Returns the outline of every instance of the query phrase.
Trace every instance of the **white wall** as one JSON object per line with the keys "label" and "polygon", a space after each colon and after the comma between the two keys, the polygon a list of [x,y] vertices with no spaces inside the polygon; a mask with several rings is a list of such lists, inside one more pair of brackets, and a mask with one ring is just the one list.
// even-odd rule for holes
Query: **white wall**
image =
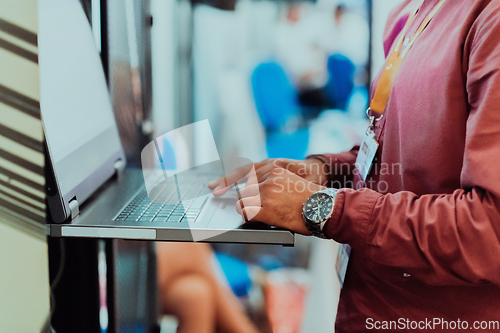
{"label": "white wall", "polygon": [[[7,172],[0,171],[0,179],[10,185],[0,185],[0,197],[3,201],[0,205],[0,332],[41,332],[49,317],[50,310],[49,299],[49,279],[48,254],[45,225],[34,221],[30,215],[21,213],[30,211],[37,216],[37,221],[45,221],[45,193],[39,190],[38,186],[44,186],[45,182],[42,171],[37,172],[27,170],[3,154],[0,159],[4,169],[35,182],[39,185],[35,187],[24,185],[11,178]],[[0,84],[38,101],[40,100],[38,65],[0,47]],[[37,10],[37,0],[0,0],[0,18],[36,34],[38,29]],[[41,120],[27,115],[17,108],[0,102],[0,124],[23,134],[38,142],[41,150],[43,138]],[[0,148],[17,155],[28,162],[43,168],[44,164],[43,154],[29,146],[23,144],[23,139],[15,140],[0,133]],[[14,34],[0,30],[0,36],[26,51],[38,53],[36,46],[26,42]],[[25,191],[32,193],[31,197],[25,196]]]}
{"label": "white wall", "polygon": [[44,238],[34,237],[5,223],[6,216],[1,216],[0,221],[0,332],[40,332],[49,315],[49,286],[48,265],[47,244]]}
{"label": "white wall", "polygon": [[151,13],[153,17],[153,24],[151,33],[152,43],[152,76],[153,120],[156,126],[154,136],[166,132],[175,128],[176,117],[175,116],[176,109],[175,86],[175,68],[178,56],[177,51],[178,38],[176,13],[178,12],[178,0],[151,0]]}

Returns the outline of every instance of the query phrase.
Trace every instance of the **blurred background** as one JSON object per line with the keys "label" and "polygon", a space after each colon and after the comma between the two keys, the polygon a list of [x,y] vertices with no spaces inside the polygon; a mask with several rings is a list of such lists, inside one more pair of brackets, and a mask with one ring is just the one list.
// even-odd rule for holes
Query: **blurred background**
{"label": "blurred background", "polygon": [[[267,158],[281,157],[299,159],[315,153],[334,153],[347,150],[360,141],[368,123],[365,114],[369,99],[369,85],[384,63],[383,32],[389,11],[402,0],[287,0],[151,0],[133,1],[81,0],[93,29],[97,47],[100,51],[108,79],[115,114],[129,167],[140,167],[141,149],[154,138],[176,128],[205,119],[209,121],[220,156],[237,156],[247,158],[255,162]],[[296,246],[292,248],[260,245],[211,245],[225,279],[262,332],[333,332],[339,288],[334,265],[338,246],[334,242],[297,236]],[[114,241],[115,252],[112,264],[118,281],[128,281],[129,287],[118,283],[115,291],[121,313],[135,313],[136,317],[123,317],[119,331],[140,332],[140,326],[135,321],[140,310],[135,299],[142,297],[131,292],[130,283],[139,279],[134,263],[151,251],[141,243]],[[163,331],[175,330],[175,318],[165,317]],[[197,155],[175,154],[175,158],[196,161]],[[279,326],[287,322],[295,322],[291,327]]]}
{"label": "blurred background", "polygon": [[[399,0],[319,0],[315,1],[217,0],[210,1],[164,0],[107,1],[108,64],[112,96],[123,143],[131,164],[139,165],[140,150],[150,138],[195,121],[209,119],[220,155],[245,157],[255,161],[270,157],[303,158],[312,153],[344,151],[358,141],[365,125],[369,84],[384,62],[382,35],[388,13]],[[83,0],[90,9],[92,0]]]}

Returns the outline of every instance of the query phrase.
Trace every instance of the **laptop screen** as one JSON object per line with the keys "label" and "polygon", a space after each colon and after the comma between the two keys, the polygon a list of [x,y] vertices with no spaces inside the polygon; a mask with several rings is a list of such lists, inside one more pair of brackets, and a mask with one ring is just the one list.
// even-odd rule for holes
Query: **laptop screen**
{"label": "laptop screen", "polygon": [[39,38],[38,42],[39,52],[41,109],[47,143],[60,195],[70,199],[76,196],[79,202],[85,200],[100,184],[84,184],[85,192],[79,192],[77,188],[90,179],[94,174],[107,165],[112,165],[121,153],[121,147],[100,57],[95,45],[90,25],[78,0],[39,0]]}

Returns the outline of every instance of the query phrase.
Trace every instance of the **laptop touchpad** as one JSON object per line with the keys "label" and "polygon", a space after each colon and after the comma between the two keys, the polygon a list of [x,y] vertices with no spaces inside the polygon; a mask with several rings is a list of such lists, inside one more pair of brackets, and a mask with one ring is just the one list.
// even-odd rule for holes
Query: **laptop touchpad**
{"label": "laptop touchpad", "polygon": [[237,213],[236,208],[236,203],[238,199],[237,194],[234,188],[227,192],[224,196],[220,197],[215,197],[211,198],[211,204],[217,205],[217,209],[215,213],[212,217],[209,224],[208,228],[220,228],[229,230],[238,228],[241,225],[245,223],[241,215]]}

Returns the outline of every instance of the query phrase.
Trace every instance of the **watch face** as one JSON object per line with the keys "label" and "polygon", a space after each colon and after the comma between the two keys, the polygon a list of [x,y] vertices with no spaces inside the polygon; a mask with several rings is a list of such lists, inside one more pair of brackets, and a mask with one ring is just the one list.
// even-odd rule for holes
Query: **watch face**
{"label": "watch face", "polygon": [[331,213],[333,206],[333,199],[328,195],[324,193],[314,193],[305,203],[303,209],[303,213],[306,218],[312,221],[319,222],[323,221],[328,218]]}

